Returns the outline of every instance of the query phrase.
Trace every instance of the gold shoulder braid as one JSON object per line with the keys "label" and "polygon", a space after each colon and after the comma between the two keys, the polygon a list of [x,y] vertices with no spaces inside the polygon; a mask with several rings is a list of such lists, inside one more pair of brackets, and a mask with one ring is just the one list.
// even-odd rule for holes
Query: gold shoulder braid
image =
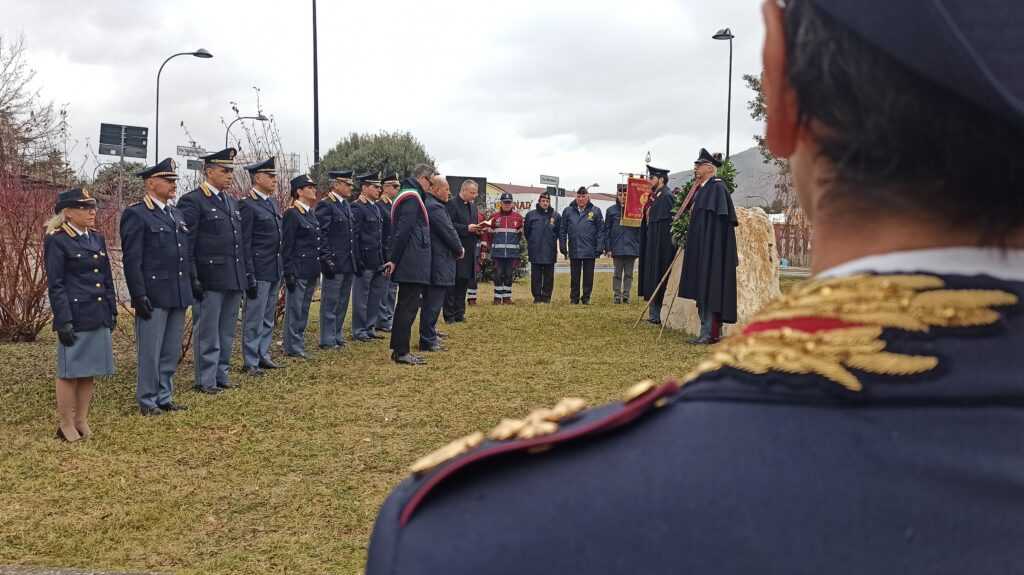
{"label": "gold shoulder braid", "polygon": [[880,338],[885,328],[927,333],[932,327],[967,327],[991,325],[1000,320],[1000,313],[991,308],[1018,304],[1018,296],[1001,290],[946,289],[942,278],[927,275],[871,276],[862,275],[806,282],[765,307],[739,335],[724,340],[713,348],[710,356],[683,379],[684,384],[728,366],[757,376],[773,372],[796,374],[816,374],[851,391],[860,391],[864,387],[849,368],[879,375],[899,376],[925,373],[940,365],[937,357],[907,355],[885,351],[886,342]]}

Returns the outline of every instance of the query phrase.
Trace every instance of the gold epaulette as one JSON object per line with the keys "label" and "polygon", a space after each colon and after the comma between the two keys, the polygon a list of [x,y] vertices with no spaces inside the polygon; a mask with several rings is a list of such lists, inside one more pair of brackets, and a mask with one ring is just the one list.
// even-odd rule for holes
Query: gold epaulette
{"label": "gold epaulette", "polygon": [[980,327],[997,323],[1003,316],[994,308],[1018,304],[1017,295],[1001,290],[945,289],[945,282],[939,277],[927,275],[863,275],[805,282],[766,306],[739,335],[730,337],[713,347],[709,356],[684,379],[684,384],[729,367],[752,375],[781,374],[815,374],[850,391],[860,392],[864,385],[852,370],[883,376],[906,376],[927,373],[939,367],[940,358],[929,355],[910,355],[889,351],[882,335],[886,328],[927,334],[932,328]]}

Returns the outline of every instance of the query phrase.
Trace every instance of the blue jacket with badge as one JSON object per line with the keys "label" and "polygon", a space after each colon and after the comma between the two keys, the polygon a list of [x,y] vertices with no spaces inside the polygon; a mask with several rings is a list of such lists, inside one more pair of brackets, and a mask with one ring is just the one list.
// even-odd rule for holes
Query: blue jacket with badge
{"label": "blue jacket with badge", "polygon": [[350,204],[354,218],[358,250],[357,262],[360,272],[367,271],[375,272],[386,262],[383,241],[383,223],[379,209],[372,203],[358,200]]}
{"label": "blue jacket with badge", "polygon": [[560,225],[559,242],[561,251],[568,254],[569,259],[595,259],[599,257],[604,248],[605,241],[601,210],[589,202],[581,211],[575,202],[574,202],[563,210]]}
{"label": "blue jacket with badge", "polygon": [[282,246],[282,218],[271,198],[262,199],[254,190],[249,195],[238,202],[241,216],[243,244],[245,250],[246,273],[256,280],[270,282],[280,281],[283,276],[283,264],[281,256]]}
{"label": "blue jacket with badge", "polygon": [[646,381],[629,388],[621,402],[581,412],[579,401],[566,401],[462,438],[415,462],[412,475],[383,503],[369,546],[366,575],[573,573],[826,573],[842,575],[922,573],[1012,573],[1024,564],[1024,498],[1024,442],[1024,356],[1024,281],[980,276],[913,275],[849,276],[797,285],[718,347],[683,380]]}
{"label": "blue jacket with badge", "polygon": [[90,230],[87,237],[77,233],[68,223],[47,235],[44,242],[44,256],[47,275],[48,294],[53,315],[53,326],[54,330],[68,323],[72,323],[74,331],[83,332],[105,327],[112,328],[118,311],[108,252],[103,236],[94,230]]}
{"label": "blue jacket with badge", "polygon": [[324,258],[333,261],[337,274],[354,274],[360,271],[358,263],[359,246],[353,207],[351,203],[330,193],[316,205],[315,211],[320,227],[323,246],[322,250]]}
{"label": "blue jacket with badge", "polygon": [[120,220],[120,230],[124,276],[131,298],[147,297],[154,308],[175,309],[186,308],[193,303],[191,280],[193,265],[188,237],[188,229],[181,212],[173,206],[168,205],[164,211],[147,195],[143,200],[125,209]]}
{"label": "blue jacket with badge", "polygon": [[546,210],[542,210],[539,205],[525,216],[524,232],[527,242],[529,260],[531,264],[548,265],[556,263],[561,216],[555,212],[554,208],[550,207]]}
{"label": "blue jacket with badge", "polygon": [[297,202],[285,211],[282,228],[282,257],[285,277],[290,275],[302,280],[314,280],[320,276],[320,259],[321,237],[318,221],[313,209],[304,206]]}
{"label": "blue jacket with badge", "polygon": [[606,210],[604,226],[606,241],[604,249],[611,252],[613,257],[639,256],[640,250],[640,228],[623,226],[621,222],[622,204],[617,203]]}
{"label": "blue jacket with badge", "polygon": [[184,195],[176,205],[182,213],[189,231],[189,239],[198,278],[204,289],[210,291],[242,291],[248,287],[245,265],[245,252],[242,240],[241,216],[236,200],[224,192],[215,195],[204,181],[200,187]]}
{"label": "blue jacket with badge", "polygon": [[413,283],[429,285],[431,277],[431,233],[423,197],[426,195],[413,178],[409,178],[405,181],[393,207],[392,233],[390,255],[395,268],[390,280],[396,283]]}
{"label": "blue jacket with badge", "polygon": [[457,258],[463,253],[463,245],[451,220],[445,203],[431,195],[427,194],[425,204],[430,222],[430,228],[431,268],[430,285],[439,286],[455,286]]}

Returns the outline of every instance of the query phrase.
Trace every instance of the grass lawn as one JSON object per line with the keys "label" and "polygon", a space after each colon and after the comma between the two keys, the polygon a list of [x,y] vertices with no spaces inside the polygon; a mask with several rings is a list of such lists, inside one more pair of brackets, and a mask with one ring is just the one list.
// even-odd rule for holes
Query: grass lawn
{"label": "grass lawn", "polygon": [[609,272],[595,275],[595,306],[568,306],[568,274],[557,274],[555,305],[529,305],[529,285],[521,280],[515,285],[516,306],[491,306],[491,284],[481,284],[481,305],[468,310],[468,323],[441,327],[450,334],[447,353],[429,354],[427,367],[398,367],[388,360],[387,342],[349,344],[344,351],[320,352],[315,345],[318,327],[314,308],[306,344],[315,357],[257,379],[233,375],[243,387],[212,398],[189,391],[194,380],[190,356],[178,371],[176,400],[191,407],[187,412],[152,418],[139,417],[134,400],[135,356],[131,341],[123,331],[115,339],[118,374],[98,384],[91,421],[93,438],[69,445],[53,440],[55,347],[50,331],[36,344],[0,345],[0,565],[38,565],[190,573],[361,573],[376,508],[414,459],[456,437],[492,427],[504,416],[518,416],[567,396],[579,396],[595,404],[617,399],[625,388],[640,379],[685,374],[702,352],[684,343],[684,335],[667,331],[659,343],[656,329],[646,324],[630,329],[643,304],[612,306]]}

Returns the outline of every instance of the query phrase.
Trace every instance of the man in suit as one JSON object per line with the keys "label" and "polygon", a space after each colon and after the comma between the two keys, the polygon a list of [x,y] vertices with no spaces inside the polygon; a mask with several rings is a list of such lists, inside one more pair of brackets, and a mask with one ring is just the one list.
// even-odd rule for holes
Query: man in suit
{"label": "man in suit", "polygon": [[366,173],[359,176],[361,191],[359,198],[352,206],[354,215],[359,252],[358,264],[360,271],[355,280],[352,298],[353,303],[352,336],[355,341],[366,342],[385,338],[376,333],[375,327],[380,311],[380,300],[384,292],[385,279],[382,267],[385,262],[385,247],[383,243],[384,224],[381,212],[375,205],[381,194],[381,181],[376,174]]}
{"label": "man in suit", "polygon": [[196,189],[183,196],[178,204],[189,230],[189,244],[196,270],[192,278],[192,289],[196,302],[193,306],[193,346],[195,365],[195,389],[200,392],[213,395],[238,385],[229,381],[228,373],[238,313],[243,291],[253,286],[246,275],[241,219],[237,201],[225,192],[232,180],[237,151],[231,147],[200,158],[204,161],[205,181]]}
{"label": "man in suit", "polygon": [[763,75],[767,151],[788,162],[803,213],[814,224],[813,279],[791,288],[718,345],[681,380],[646,381],[630,388],[619,402],[589,411],[572,399],[458,440],[421,460],[383,506],[369,546],[366,575],[494,573],[807,573],[895,575],[909,573],[1015,573],[1024,562],[1024,476],[1024,378],[1024,203],[1019,195],[1024,186],[1024,90],[1019,63],[1024,37],[1024,4],[1014,0],[980,3],[907,0],[765,0]]}
{"label": "man in suit", "polygon": [[475,201],[479,192],[479,184],[471,178],[463,181],[456,197],[451,199],[446,205],[449,217],[460,239],[465,255],[456,261],[455,284],[447,291],[444,309],[444,318],[446,323],[456,323],[465,321],[467,289],[475,274],[475,255],[482,228],[479,223],[478,212]]}
{"label": "man in suit", "polygon": [[136,174],[143,179],[146,192],[143,200],[126,208],[121,216],[120,229],[124,275],[135,313],[135,328],[138,365],[136,398],[142,415],[149,416],[188,409],[173,401],[173,379],[181,354],[181,342],[186,310],[193,302],[191,283],[192,264],[188,241],[188,232],[182,213],[168,203],[175,196],[177,176],[175,162],[169,158]]}
{"label": "man in suit", "polygon": [[323,285],[321,291],[320,320],[320,349],[336,349],[344,346],[343,324],[347,313],[354,280],[359,272],[358,261],[359,248],[353,209],[350,202],[353,189],[352,170],[339,170],[328,172],[331,183],[331,189],[322,201],[317,204],[316,215],[319,222],[323,244]]}
{"label": "man in suit", "polygon": [[392,360],[399,364],[420,365],[425,363],[424,359],[410,353],[411,327],[430,282],[431,262],[431,242],[429,220],[424,200],[425,193],[431,186],[430,178],[436,173],[431,165],[419,164],[414,168],[412,176],[406,180],[392,208],[392,238],[389,252],[392,258],[385,264],[385,274],[399,285],[394,327],[391,336]]}
{"label": "man in suit", "polygon": [[242,241],[246,256],[247,289],[243,314],[243,368],[250,377],[262,375],[262,369],[274,369],[282,367],[271,359],[270,352],[283,269],[281,258],[282,239],[280,214],[273,198],[277,185],[275,163],[275,157],[246,166],[253,186],[248,195],[239,201],[239,208],[242,218]]}
{"label": "man in suit", "polygon": [[425,352],[444,351],[436,327],[446,294],[455,283],[457,261],[463,259],[466,252],[446,209],[446,205],[450,200],[450,189],[446,179],[438,174],[431,178],[431,186],[425,198],[425,204],[429,221],[431,253],[430,272],[430,283],[424,295],[420,315],[420,327],[419,350]]}

